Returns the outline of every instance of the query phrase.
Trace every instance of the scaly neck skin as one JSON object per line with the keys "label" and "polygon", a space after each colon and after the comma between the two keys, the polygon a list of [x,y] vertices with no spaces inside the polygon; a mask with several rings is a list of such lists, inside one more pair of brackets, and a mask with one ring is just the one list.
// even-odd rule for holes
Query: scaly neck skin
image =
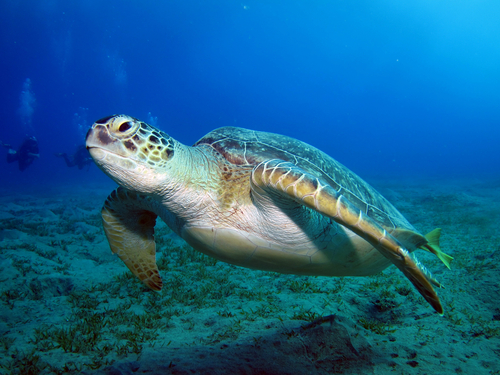
{"label": "scaly neck skin", "polygon": [[210,216],[209,212],[213,207],[213,203],[217,198],[218,185],[217,183],[220,179],[220,167],[218,166],[216,158],[212,157],[212,150],[203,146],[191,147],[176,143],[175,148],[174,157],[169,161],[167,173],[168,177],[166,183],[159,187],[159,191],[156,195],[161,202],[162,206],[168,209],[168,211],[185,222],[190,222],[200,220],[205,220]]}

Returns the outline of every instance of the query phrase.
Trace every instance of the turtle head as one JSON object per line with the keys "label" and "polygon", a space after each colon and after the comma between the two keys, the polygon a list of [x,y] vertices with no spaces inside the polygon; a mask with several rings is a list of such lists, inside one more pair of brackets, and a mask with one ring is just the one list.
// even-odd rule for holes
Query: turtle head
{"label": "turtle head", "polygon": [[125,115],[114,115],[97,120],[89,130],[86,137],[86,147],[97,166],[120,185],[130,190],[148,194],[158,191],[166,182],[168,165],[173,157],[176,141],[165,133],[133,117]]}

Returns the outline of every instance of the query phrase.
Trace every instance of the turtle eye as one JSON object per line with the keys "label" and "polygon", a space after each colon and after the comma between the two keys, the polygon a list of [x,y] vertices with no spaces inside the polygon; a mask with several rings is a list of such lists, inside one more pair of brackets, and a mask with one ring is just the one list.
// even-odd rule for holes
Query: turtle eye
{"label": "turtle eye", "polygon": [[121,124],[118,129],[120,133],[121,131],[122,133],[130,129],[132,126],[130,122],[125,122]]}

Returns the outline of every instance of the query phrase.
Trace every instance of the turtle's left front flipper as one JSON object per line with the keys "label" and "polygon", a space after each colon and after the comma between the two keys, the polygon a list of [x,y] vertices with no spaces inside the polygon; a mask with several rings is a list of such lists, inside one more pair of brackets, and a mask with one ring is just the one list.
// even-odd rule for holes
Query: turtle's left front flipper
{"label": "turtle's left front flipper", "polygon": [[156,247],[154,237],[154,228],[157,216],[154,212],[147,209],[147,197],[119,187],[107,198],[101,212],[104,229],[113,254],[117,254],[130,270],[147,286],[153,290],[158,291],[162,289],[162,281],[156,263]]}
{"label": "turtle's left front flipper", "polygon": [[401,243],[376,222],[360,210],[328,184],[293,164],[282,160],[273,159],[261,163],[255,167],[252,173],[252,187],[256,193],[260,189],[276,193],[283,197],[288,198],[317,211],[349,229],[367,241],[398,267],[412,283],[426,300],[439,314],[443,315],[443,309],[438,297],[431,284],[439,285],[418,261],[411,256]]}

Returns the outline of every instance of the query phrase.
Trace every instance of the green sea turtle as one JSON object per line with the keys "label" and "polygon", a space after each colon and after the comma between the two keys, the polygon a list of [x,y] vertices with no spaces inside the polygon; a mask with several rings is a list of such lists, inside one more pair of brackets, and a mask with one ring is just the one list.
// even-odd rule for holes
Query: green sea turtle
{"label": "green sea turtle", "polygon": [[111,248],[143,283],[153,290],[160,290],[163,284],[156,264],[154,230],[157,216],[164,220],[169,227],[195,249],[225,262],[249,268],[302,275],[343,276],[363,276],[376,274],[392,264],[396,265],[438,313],[443,314],[443,308],[431,284],[440,285],[410,253],[418,248],[433,252],[448,265],[451,258],[439,249],[439,228],[426,236],[419,234],[397,209],[362,179],[323,152],[305,143],[286,136],[232,127],[219,128],[207,134],[191,147],[183,145],[165,133],[135,118],[125,115],[115,115],[95,121],[87,135],[85,144],[97,166],[120,185],[107,199],[102,210],[103,225]]}

